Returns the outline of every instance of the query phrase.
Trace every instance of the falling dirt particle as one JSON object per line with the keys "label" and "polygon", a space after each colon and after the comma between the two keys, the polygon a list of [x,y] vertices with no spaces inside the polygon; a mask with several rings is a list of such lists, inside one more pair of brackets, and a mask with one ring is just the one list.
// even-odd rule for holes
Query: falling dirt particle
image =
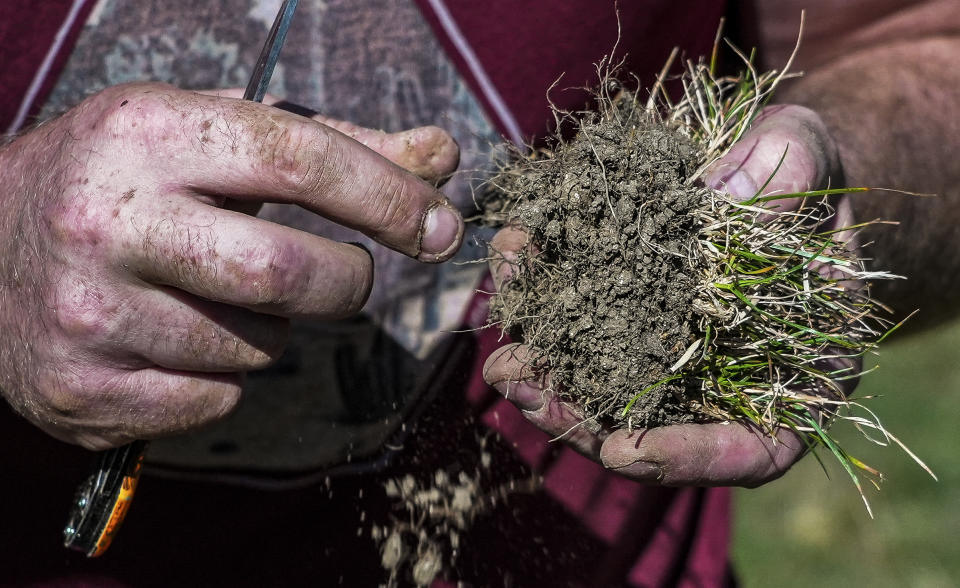
{"label": "falling dirt particle", "polygon": [[486,452],[481,452],[481,466],[485,469],[489,469],[491,462],[491,457],[490,453]]}
{"label": "falling dirt particle", "polygon": [[381,564],[384,569],[389,570],[394,570],[399,566],[405,555],[405,550],[403,540],[399,531],[393,531],[387,538],[381,549]]}
{"label": "falling dirt particle", "polygon": [[439,549],[435,545],[430,545],[423,554],[421,554],[413,567],[413,580],[417,586],[428,586],[431,584],[442,569],[443,565],[442,556]]}
{"label": "falling dirt particle", "polygon": [[485,474],[490,462],[489,453],[480,448],[479,456],[488,455],[483,465],[472,472],[459,471],[454,479],[446,469],[438,468],[431,474],[413,476],[409,474],[384,481],[383,492],[393,503],[395,514],[392,522],[387,525],[374,525],[369,535],[380,548],[382,566],[389,575],[387,586],[392,587],[412,583],[418,586],[428,586],[438,575],[451,575],[460,552],[461,535],[469,531],[476,519],[490,512],[497,504],[505,501],[513,494],[534,492],[543,484],[539,477],[527,477],[492,487]]}

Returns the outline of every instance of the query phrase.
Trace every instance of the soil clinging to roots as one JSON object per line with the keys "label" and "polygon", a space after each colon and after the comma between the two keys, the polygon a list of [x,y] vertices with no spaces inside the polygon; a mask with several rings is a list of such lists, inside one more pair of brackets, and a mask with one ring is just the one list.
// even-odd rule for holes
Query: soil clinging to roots
{"label": "soil clinging to roots", "polygon": [[886,308],[870,297],[869,282],[898,277],[882,271],[867,271],[857,251],[836,237],[858,227],[838,227],[829,197],[868,188],[826,189],[794,194],[760,193],[743,202],[704,186],[699,177],[742,137],[785,73],[758,73],[742,53],[746,69],[736,77],[716,77],[713,62],[686,63],[682,99],[673,102],[664,90],[662,75],[645,101],[615,78],[616,67],[601,61],[595,110],[579,113],[557,112],[558,126],[573,127],[572,139],[556,136],[547,147],[526,152],[514,147],[482,197],[483,220],[491,224],[525,231],[528,244],[518,251],[491,252],[493,263],[509,267],[509,276],[491,300],[491,323],[531,346],[534,354],[528,363],[561,398],[581,408],[585,426],[649,427],[686,422],[739,420],[771,433],[783,426],[800,433],[809,447],[825,446],[841,463],[859,489],[857,470],[877,479],[880,473],[841,450],[826,429],[838,417],[879,434],[881,444],[900,444],[867,409],[845,397],[845,383],[859,376],[860,359],[893,329]]}
{"label": "soil clinging to roots", "polygon": [[534,342],[547,356],[553,385],[583,407],[586,414],[603,416],[641,426],[652,426],[698,419],[682,381],[668,382],[639,397],[629,415],[621,414],[628,402],[647,388],[670,376],[669,369],[684,353],[699,333],[693,303],[700,273],[690,266],[690,245],[702,224],[695,211],[709,204],[705,189],[687,187],[687,180],[703,161],[703,151],[674,125],[664,124],[650,111],[637,107],[636,101],[623,99],[610,116],[592,115],[582,120],[575,140],[557,145],[549,157],[525,160],[517,167],[505,169],[493,183],[515,203],[509,218],[528,232],[537,252],[525,259],[522,270],[493,301],[492,315],[523,334],[523,339]]}

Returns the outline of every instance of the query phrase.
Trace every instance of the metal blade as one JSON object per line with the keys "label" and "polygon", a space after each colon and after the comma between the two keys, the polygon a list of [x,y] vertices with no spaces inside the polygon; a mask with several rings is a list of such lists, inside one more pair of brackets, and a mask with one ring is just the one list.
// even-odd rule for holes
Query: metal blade
{"label": "metal blade", "polygon": [[291,24],[293,15],[298,4],[298,0],[284,0],[279,10],[266,42],[257,61],[254,70],[243,97],[246,100],[262,102],[271,78],[286,37],[287,32]]}

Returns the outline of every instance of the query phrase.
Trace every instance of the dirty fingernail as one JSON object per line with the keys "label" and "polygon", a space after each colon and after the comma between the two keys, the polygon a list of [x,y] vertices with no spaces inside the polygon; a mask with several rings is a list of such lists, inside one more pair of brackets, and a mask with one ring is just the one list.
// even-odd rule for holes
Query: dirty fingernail
{"label": "dirty fingernail", "polygon": [[610,468],[612,471],[636,480],[647,481],[654,481],[662,479],[663,475],[663,471],[660,465],[652,462],[641,461],[637,461],[624,466]]}
{"label": "dirty fingernail", "polygon": [[727,176],[721,176],[704,180],[707,186],[716,190],[725,192],[738,199],[745,200],[753,198],[757,193],[759,189],[754,180],[745,172],[739,170]]}
{"label": "dirty fingernail", "polygon": [[429,210],[423,222],[420,247],[419,260],[428,262],[443,261],[451,256],[459,247],[463,231],[463,222],[459,213],[447,204],[439,204]]}
{"label": "dirty fingernail", "polygon": [[543,391],[538,387],[525,382],[509,381],[503,381],[494,385],[494,388],[521,410],[528,411],[536,411],[543,407],[544,402]]}

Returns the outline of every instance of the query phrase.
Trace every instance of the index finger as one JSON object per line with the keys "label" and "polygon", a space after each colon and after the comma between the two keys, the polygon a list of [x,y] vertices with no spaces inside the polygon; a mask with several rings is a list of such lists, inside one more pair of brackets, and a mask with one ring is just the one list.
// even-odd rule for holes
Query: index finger
{"label": "index finger", "polygon": [[296,204],[368,235],[384,245],[422,261],[435,262],[450,258],[460,246],[464,222],[455,207],[438,190],[351,138],[323,124],[261,104],[192,93],[165,86],[141,85],[118,89],[111,123],[139,141],[149,165],[164,181],[190,188],[198,193],[242,200]]}

